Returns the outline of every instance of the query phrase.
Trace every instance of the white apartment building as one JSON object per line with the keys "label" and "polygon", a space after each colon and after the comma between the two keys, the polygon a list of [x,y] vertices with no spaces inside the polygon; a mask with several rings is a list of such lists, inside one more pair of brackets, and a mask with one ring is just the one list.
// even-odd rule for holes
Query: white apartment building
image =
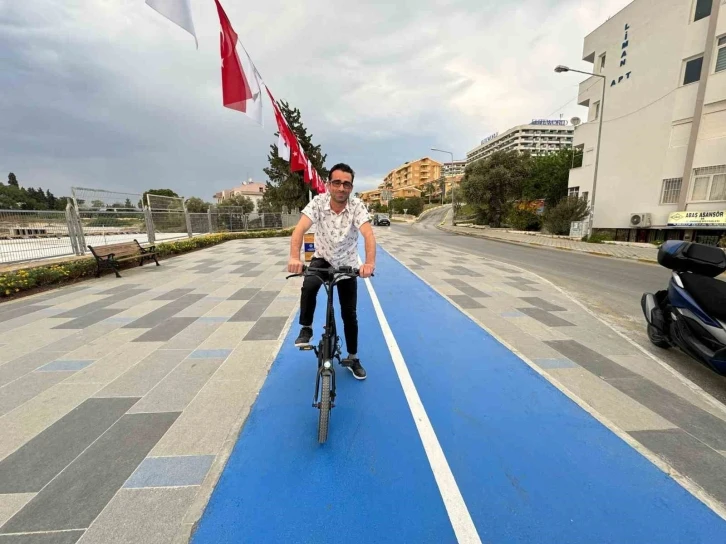
{"label": "white apartment building", "polygon": [[[602,116],[602,133],[594,203],[594,229],[607,229],[618,239],[644,242],[668,239],[685,239],[714,244],[726,230],[726,11],[721,4],[726,0],[635,0],[584,39],[583,60],[592,64],[589,70],[605,77],[591,76],[580,84],[578,103],[588,108],[587,121],[575,129],[574,144],[583,150],[583,166],[571,170],[569,178],[570,194],[592,195],[598,128]],[[555,77],[574,77],[566,73]],[[604,108],[601,104],[604,83]]]}
{"label": "white apartment building", "polygon": [[225,189],[214,194],[214,197],[218,204],[231,196],[240,195],[250,198],[255,205],[255,210],[257,209],[266,189],[266,184],[261,182],[253,182],[250,178],[248,181],[243,183],[239,186],[229,189]]}
{"label": "white apartment building", "polygon": [[574,128],[564,120],[534,120],[529,124],[516,126],[501,134],[496,133],[483,140],[478,146],[467,153],[467,165],[486,158],[496,151],[529,151],[531,155],[537,156],[556,151],[563,148],[572,146],[573,142]]}
{"label": "white apartment building", "polygon": [[442,175],[446,177],[451,176],[463,175],[465,171],[466,164],[466,160],[454,160],[454,162],[444,162],[442,169]]}

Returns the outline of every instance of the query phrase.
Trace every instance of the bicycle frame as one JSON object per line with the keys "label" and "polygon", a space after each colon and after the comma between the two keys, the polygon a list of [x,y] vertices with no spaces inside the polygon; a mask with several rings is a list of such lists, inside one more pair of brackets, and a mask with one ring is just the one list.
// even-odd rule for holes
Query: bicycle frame
{"label": "bicycle frame", "polygon": [[[351,267],[329,268],[312,268],[303,266],[303,275],[309,275],[315,277],[321,281],[327,292],[326,321],[323,334],[319,345],[302,349],[313,350],[318,358],[318,366],[313,403],[313,407],[319,408],[318,396],[320,391],[320,380],[323,373],[329,373],[331,377],[331,389],[330,393],[331,409],[334,405],[336,384],[333,361],[334,357],[340,364],[340,344],[335,321],[333,298],[334,286],[342,279],[349,277],[356,278],[358,274],[358,270]],[[287,278],[300,275],[301,274],[293,274]],[[321,278],[318,273],[322,273],[325,277]]]}

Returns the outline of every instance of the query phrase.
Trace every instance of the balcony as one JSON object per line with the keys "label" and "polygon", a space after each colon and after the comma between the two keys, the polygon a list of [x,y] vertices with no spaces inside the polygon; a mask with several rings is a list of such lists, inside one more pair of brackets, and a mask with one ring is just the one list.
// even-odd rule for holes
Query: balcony
{"label": "balcony", "polygon": [[602,85],[604,81],[602,78],[595,76],[591,76],[579,84],[578,95],[578,105],[582,106],[589,107],[591,101],[599,101],[602,95]]}

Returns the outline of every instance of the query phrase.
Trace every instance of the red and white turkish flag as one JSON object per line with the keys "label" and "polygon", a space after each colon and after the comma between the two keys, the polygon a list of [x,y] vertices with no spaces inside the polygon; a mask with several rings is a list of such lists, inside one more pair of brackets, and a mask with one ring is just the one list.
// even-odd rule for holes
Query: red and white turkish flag
{"label": "red and white turkish flag", "polygon": [[307,170],[307,159],[293,131],[289,126],[276,101],[268,88],[266,87],[267,92],[273,105],[274,113],[278,127],[279,136],[278,141],[278,156],[290,162],[291,171]]}
{"label": "red and white turkish flag", "polygon": [[263,126],[262,117],[262,89],[264,85],[258,71],[242,46],[242,57],[237,53],[238,37],[219,1],[215,0],[221,27],[220,42],[223,101],[224,106],[244,113],[257,123]]}

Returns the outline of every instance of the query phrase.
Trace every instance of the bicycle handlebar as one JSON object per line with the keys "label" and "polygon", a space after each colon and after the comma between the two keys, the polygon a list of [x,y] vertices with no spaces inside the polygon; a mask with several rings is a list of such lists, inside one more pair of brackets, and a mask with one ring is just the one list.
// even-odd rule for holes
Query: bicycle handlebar
{"label": "bicycle handlebar", "polygon": [[359,276],[360,268],[346,267],[316,268],[303,265],[303,269],[302,273],[292,274],[286,277],[286,279],[293,277],[305,275],[306,272],[321,272],[330,275],[344,275],[352,277],[356,277]]}

